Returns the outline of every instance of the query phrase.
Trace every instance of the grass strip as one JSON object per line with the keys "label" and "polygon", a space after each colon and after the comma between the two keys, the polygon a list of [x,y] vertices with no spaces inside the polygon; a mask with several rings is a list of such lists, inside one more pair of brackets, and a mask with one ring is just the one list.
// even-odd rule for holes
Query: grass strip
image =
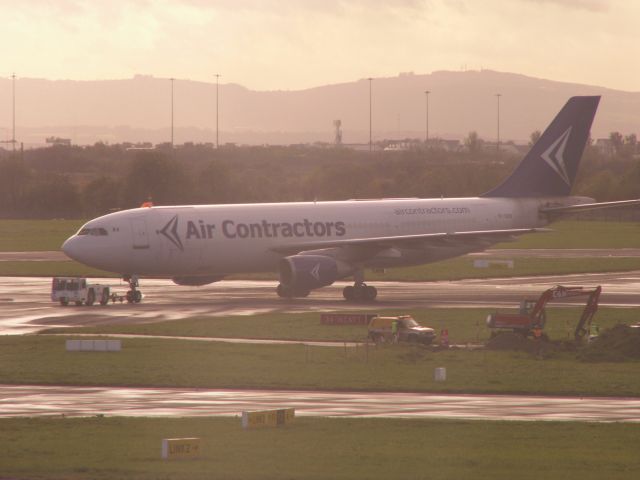
{"label": "grass strip", "polygon": [[598,273],[622,271],[631,271],[640,269],[640,258],[539,258],[523,257],[514,259],[514,268],[508,268],[502,265],[492,265],[487,268],[473,268],[473,259],[466,257],[459,257],[453,259],[419,266],[393,269],[389,269],[385,273],[367,272],[367,281],[422,281],[455,280],[470,278],[505,278],[527,276],[575,274],[580,273]]}
{"label": "grass strip", "polygon": [[61,276],[70,276],[119,278],[118,274],[111,273],[85,266],[75,261],[0,261],[0,276],[48,277]]}
{"label": "grass strip", "polygon": [[65,240],[79,230],[85,220],[0,220],[0,251],[57,251]]}
{"label": "grass strip", "polygon": [[[614,396],[640,396],[639,362],[605,362],[590,364],[577,361],[573,352],[559,352],[540,360],[529,354],[512,352],[455,350],[433,352],[418,346],[400,345],[348,348],[310,347],[299,345],[253,345],[154,339],[123,339],[123,351],[118,353],[92,352],[65,352],[64,337],[34,336],[17,337],[0,337],[0,384],[157,386],[176,387],[341,390],[507,393]],[[447,382],[435,382],[433,374],[435,367],[447,367]]]}
{"label": "grass strip", "polygon": [[[285,428],[243,431],[238,418],[193,418],[171,419],[125,418],[96,418],[2,419],[0,424],[3,434],[0,438],[0,470],[6,478],[69,479],[102,479],[125,478],[134,480],[171,479],[175,480],[224,479],[260,480],[289,478],[320,479],[383,479],[396,478],[461,479],[472,478],[477,480],[561,478],[566,480],[617,479],[635,479],[640,468],[640,458],[637,454],[637,426],[629,424],[591,424],[548,422],[499,422],[396,419],[335,419],[302,417]],[[161,439],[178,437],[199,437],[202,443],[202,454],[199,459],[184,461],[167,461],[160,458]]]}
{"label": "grass strip", "polygon": [[496,245],[496,248],[539,248],[546,249],[550,248],[585,249],[603,249],[636,248],[640,245],[640,224],[636,222],[594,221],[573,221],[566,220],[553,223],[549,227],[553,231],[522,235],[515,241]]}
{"label": "grass strip", "polygon": [[[265,339],[351,341],[363,341],[367,335],[367,327],[356,325],[337,326],[320,324],[320,312],[311,313],[278,313],[244,316],[226,316],[222,317],[206,316],[142,324],[123,324],[51,329],[46,330],[42,333],[138,334],[147,335],[202,337],[252,338]],[[411,315],[424,326],[433,327],[438,334],[443,328],[448,330],[451,343],[476,343],[488,340],[491,332],[484,322],[488,314],[496,311],[496,309],[479,308],[468,308],[448,309],[444,308],[377,310],[372,306],[361,312],[392,316],[407,314]],[[583,308],[573,307],[547,307],[547,321],[544,332],[553,340],[569,340],[573,338],[574,330]],[[614,308],[604,307],[599,310],[593,321],[602,330],[620,324],[629,324],[637,322],[640,315],[639,308]],[[516,312],[516,309],[500,309],[506,312]]]}

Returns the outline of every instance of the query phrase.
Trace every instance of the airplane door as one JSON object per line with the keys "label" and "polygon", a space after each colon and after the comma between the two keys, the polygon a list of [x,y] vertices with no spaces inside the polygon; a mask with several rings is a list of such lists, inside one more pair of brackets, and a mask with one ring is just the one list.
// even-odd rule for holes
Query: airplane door
{"label": "airplane door", "polygon": [[133,249],[148,249],[150,245],[149,244],[149,237],[148,237],[146,220],[143,218],[135,218],[131,220],[132,233],[133,237]]}

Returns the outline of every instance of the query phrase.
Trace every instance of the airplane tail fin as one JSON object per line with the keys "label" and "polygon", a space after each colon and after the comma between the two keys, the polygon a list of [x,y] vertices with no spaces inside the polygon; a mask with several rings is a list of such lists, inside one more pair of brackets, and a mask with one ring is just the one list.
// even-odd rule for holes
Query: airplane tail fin
{"label": "airplane tail fin", "polygon": [[601,96],[578,96],[570,98],[562,109],[512,173],[504,182],[481,197],[532,197],[565,196],[570,194],[598,105]]}

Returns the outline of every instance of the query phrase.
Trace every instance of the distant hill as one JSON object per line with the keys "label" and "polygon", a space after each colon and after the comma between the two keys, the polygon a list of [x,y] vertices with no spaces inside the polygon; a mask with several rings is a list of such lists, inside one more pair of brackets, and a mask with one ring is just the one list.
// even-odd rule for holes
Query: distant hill
{"label": "distant hill", "polygon": [[[508,73],[483,70],[458,72],[442,71],[424,75],[402,74],[396,77],[374,79],[372,83],[374,140],[412,137],[423,138],[425,134],[425,90],[429,90],[430,137],[462,138],[475,129],[483,139],[493,141],[496,135],[496,93],[500,93],[501,139],[525,142],[534,130],[543,129],[571,95],[603,95],[593,130],[593,137],[605,137],[612,131],[638,134],[640,127],[640,92],[624,92],[601,87],[557,82]],[[47,136],[71,137],[73,143],[86,144],[100,140],[112,143],[127,141],[165,142],[170,139],[170,80],[139,75],[132,79],[92,81],[50,80],[21,78],[16,81],[16,137],[27,145],[42,144]],[[369,81],[363,80],[296,91],[253,91],[236,84],[220,84],[220,141],[251,144],[286,144],[333,140],[333,120],[341,119],[344,143],[366,143],[369,135]],[[175,142],[215,142],[215,84],[177,79],[174,83],[174,110]],[[3,141],[11,136],[11,79],[0,79],[0,136]]]}

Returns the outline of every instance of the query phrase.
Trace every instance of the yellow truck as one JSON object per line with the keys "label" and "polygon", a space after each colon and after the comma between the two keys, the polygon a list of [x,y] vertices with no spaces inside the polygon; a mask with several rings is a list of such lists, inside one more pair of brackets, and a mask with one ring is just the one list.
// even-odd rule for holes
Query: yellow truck
{"label": "yellow truck", "polygon": [[[368,326],[368,337],[375,342],[384,342],[397,341],[427,344],[431,344],[436,336],[435,332],[433,328],[421,326],[410,315],[402,315],[404,316],[386,317],[375,316],[370,322]],[[394,336],[394,321],[396,325],[396,332]]]}

